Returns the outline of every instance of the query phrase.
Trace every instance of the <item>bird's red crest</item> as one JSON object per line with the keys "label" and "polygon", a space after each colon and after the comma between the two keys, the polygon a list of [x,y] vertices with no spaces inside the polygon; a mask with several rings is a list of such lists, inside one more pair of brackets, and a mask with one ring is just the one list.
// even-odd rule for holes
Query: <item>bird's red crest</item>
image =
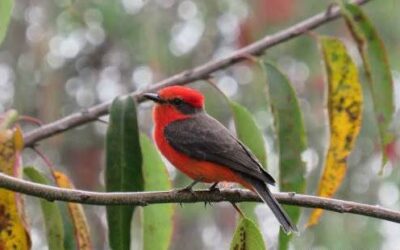
{"label": "bird's red crest", "polygon": [[175,98],[179,98],[183,100],[185,102],[192,105],[194,107],[198,108],[202,108],[204,105],[204,96],[198,91],[194,89],[186,87],[180,86],[172,86],[161,89],[158,93],[161,98],[165,100],[170,100]]}

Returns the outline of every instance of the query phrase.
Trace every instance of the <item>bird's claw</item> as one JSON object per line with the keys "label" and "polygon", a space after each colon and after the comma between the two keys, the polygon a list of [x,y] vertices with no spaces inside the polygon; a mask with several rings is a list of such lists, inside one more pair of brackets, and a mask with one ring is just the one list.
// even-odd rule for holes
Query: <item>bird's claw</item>
{"label": "bird's claw", "polygon": [[189,192],[192,194],[194,194],[193,186],[197,184],[199,182],[197,181],[193,181],[192,183],[187,186],[183,188],[177,189],[175,189],[175,192],[181,193],[182,192],[186,193]]}
{"label": "bird's claw", "polygon": [[210,192],[217,192],[218,191],[219,193],[220,189],[218,187],[218,182],[216,182],[210,186],[209,189]]}
{"label": "bird's claw", "polygon": [[213,187],[215,188],[210,188],[209,191],[212,192],[220,192],[220,189],[217,187]]}

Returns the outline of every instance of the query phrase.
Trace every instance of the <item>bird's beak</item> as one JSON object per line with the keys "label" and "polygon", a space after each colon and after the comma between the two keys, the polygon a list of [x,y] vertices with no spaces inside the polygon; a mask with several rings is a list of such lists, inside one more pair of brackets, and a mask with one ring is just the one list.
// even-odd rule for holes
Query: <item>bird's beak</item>
{"label": "bird's beak", "polygon": [[163,103],[163,101],[159,96],[158,94],[150,93],[144,93],[143,96],[144,98],[148,99],[157,103]]}

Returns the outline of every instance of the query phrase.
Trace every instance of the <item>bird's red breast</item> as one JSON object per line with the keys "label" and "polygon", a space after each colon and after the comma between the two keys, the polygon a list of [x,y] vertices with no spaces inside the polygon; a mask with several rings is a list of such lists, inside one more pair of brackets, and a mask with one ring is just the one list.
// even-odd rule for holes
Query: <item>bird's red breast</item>
{"label": "bird's red breast", "polygon": [[162,153],[175,167],[188,176],[193,179],[209,183],[223,181],[234,182],[239,183],[248,188],[253,189],[245,182],[235,173],[225,166],[206,161],[200,161],[186,155],[174,149],[169,143],[165,137],[163,128],[173,121],[182,120],[189,118],[189,116],[175,113],[172,107],[156,105],[153,111],[154,120],[156,121],[154,132],[154,136],[157,146]]}

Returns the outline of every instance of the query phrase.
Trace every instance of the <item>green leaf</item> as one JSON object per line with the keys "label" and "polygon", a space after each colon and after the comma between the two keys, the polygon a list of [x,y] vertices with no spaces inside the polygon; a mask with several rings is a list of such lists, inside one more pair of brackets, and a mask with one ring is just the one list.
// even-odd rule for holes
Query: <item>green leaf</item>
{"label": "green leaf", "polygon": [[[237,136],[252,152],[257,158],[265,168],[266,162],[266,151],[263,134],[260,129],[257,125],[255,120],[250,112],[246,108],[239,104],[233,101],[229,100],[229,103],[232,110]],[[240,207],[247,216],[255,220],[256,220],[256,216],[254,213],[254,209],[257,204],[251,203],[241,203]]]}
{"label": "green leaf", "polygon": [[233,250],[262,250],[266,249],[262,235],[258,228],[253,221],[247,218],[242,218],[239,223],[235,231],[231,244],[230,249]]}
{"label": "green leaf", "polygon": [[390,133],[389,129],[392,119],[394,111],[394,96],[393,81],[391,72],[385,47],[383,42],[379,36],[373,24],[359,6],[347,3],[348,4],[341,4],[341,10],[344,15],[347,24],[357,44],[362,57],[365,70],[371,91],[375,114],[380,134],[383,153],[384,154],[382,167],[384,165],[387,159],[386,150],[389,144],[393,141],[394,137],[392,133]]}
{"label": "green leaf", "polygon": [[230,100],[230,105],[233,112],[236,131],[238,137],[254,154],[263,166],[265,167],[266,163],[266,152],[263,134],[257,124],[251,113],[244,107],[236,102]]}
{"label": "green leaf", "polygon": [[[148,206],[144,208],[143,225],[143,230],[144,234],[143,245],[143,250],[165,250],[169,249],[173,228],[173,204],[158,204],[156,205]],[[172,186],[165,166],[158,152],[152,143],[146,135],[141,134],[140,140],[143,160],[144,191],[151,191],[170,190]]]}
{"label": "green leaf", "polygon": [[80,250],[82,249],[77,249],[76,239],[74,231],[74,227],[72,223],[67,203],[60,203],[59,206],[62,217],[64,229],[64,246],[65,250]]}
{"label": "green leaf", "polygon": [[[302,152],[307,148],[305,129],[301,112],[295,92],[286,76],[276,68],[272,63],[264,62],[264,67],[266,72],[268,88],[270,92],[270,104],[273,111],[275,130],[278,135],[279,161],[280,177],[280,190],[289,192],[304,193],[306,185],[305,172],[306,172],[305,165],[301,157]],[[298,222],[300,217],[301,209],[295,206],[283,206],[294,223]],[[287,235],[281,229],[280,234],[279,245],[280,249],[288,249],[288,245],[291,235]]]}
{"label": "green leaf", "polygon": [[0,45],[1,45],[6,35],[9,24],[11,17],[12,12],[14,3],[14,0],[1,0],[0,3]]}
{"label": "green leaf", "polygon": [[[47,236],[49,250],[60,250],[64,249],[64,229],[62,217],[61,212],[58,206],[55,202],[50,202],[40,198],[40,202],[42,210]],[[47,185],[50,183],[45,176],[34,168],[32,167],[25,167],[24,170],[24,174],[32,181],[41,184]]]}
{"label": "green leaf", "polygon": [[[113,102],[110,111],[110,121],[106,138],[106,168],[105,175],[106,191],[110,192],[121,191],[142,191],[144,187],[142,171],[142,156],[140,146],[136,110],[136,106],[132,98],[128,97],[118,97]],[[110,245],[113,250],[130,250],[130,234],[131,222],[135,206],[107,206],[107,219],[109,230],[108,234]]]}

